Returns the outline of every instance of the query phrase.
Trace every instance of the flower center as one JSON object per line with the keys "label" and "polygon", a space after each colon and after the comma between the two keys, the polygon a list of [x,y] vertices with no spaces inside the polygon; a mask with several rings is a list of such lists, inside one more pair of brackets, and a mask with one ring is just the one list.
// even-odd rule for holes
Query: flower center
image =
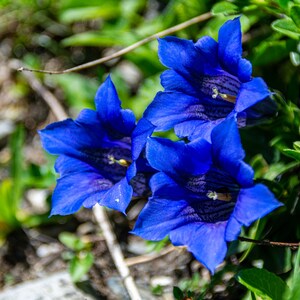
{"label": "flower center", "polygon": [[233,178],[227,173],[215,167],[212,167],[206,174],[188,178],[184,185],[189,192],[190,198],[190,205],[193,209],[193,214],[196,214],[201,222],[214,223],[228,220],[234,209],[240,189],[234,178]]}

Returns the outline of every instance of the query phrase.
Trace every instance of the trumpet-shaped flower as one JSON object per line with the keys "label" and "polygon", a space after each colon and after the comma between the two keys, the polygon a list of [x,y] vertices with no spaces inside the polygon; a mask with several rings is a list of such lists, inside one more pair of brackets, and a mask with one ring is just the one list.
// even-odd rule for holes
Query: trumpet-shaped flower
{"label": "trumpet-shaped flower", "polygon": [[[162,63],[170,69],[161,74],[161,83],[165,90],[158,93],[143,115],[156,127],[156,131],[168,130],[174,127],[176,134],[181,137],[187,137],[191,140],[200,137],[206,137],[209,141],[211,131],[214,127],[225,119],[229,114],[236,114],[239,125],[243,126],[252,118],[260,118],[264,112],[264,107],[260,107],[258,111],[252,111],[253,106],[271,94],[262,78],[251,78],[252,70],[251,63],[242,57],[241,31],[240,20],[236,19],[228,21],[220,28],[218,42],[208,36],[203,37],[195,43],[191,41],[170,36],[159,40],[159,57]],[[270,101],[266,101],[266,109],[273,108]]]}
{"label": "trumpet-shaped flower", "polygon": [[244,154],[240,141],[237,125],[234,119],[230,118],[212,129],[211,144],[202,138],[186,144],[182,142],[173,142],[165,139],[149,138],[146,149],[147,157],[151,166],[159,171],[152,178],[150,183],[153,194],[139,216],[134,229],[133,233],[147,239],[157,241],[168,235],[173,244],[179,246],[185,246],[193,253],[195,257],[213,273],[216,268],[224,259],[227,249],[227,242],[237,239],[243,225],[248,226],[254,221],[266,215],[281,205],[274,197],[267,187],[262,184],[253,184],[253,171],[250,166],[243,162]]}
{"label": "trumpet-shaped flower", "polygon": [[[135,127],[135,117],[130,110],[121,109],[120,102],[116,90],[109,76],[98,90],[95,99],[96,111],[88,109],[83,110],[76,120],[69,119],[51,124],[39,132],[43,146],[49,153],[59,155],[55,167],[60,176],[53,194],[51,215],[59,214],[64,215],[76,212],[82,206],[90,208],[97,203],[124,212],[133,194],[132,180],[136,173],[136,162],[132,163],[131,146],[131,135]],[[134,181],[138,192],[143,192],[146,187],[142,179]]]}

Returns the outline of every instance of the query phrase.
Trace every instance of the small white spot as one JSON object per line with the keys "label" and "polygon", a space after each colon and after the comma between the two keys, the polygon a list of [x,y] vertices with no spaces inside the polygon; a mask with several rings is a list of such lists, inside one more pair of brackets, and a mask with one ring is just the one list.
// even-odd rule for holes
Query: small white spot
{"label": "small white spot", "polygon": [[117,202],[119,202],[121,200],[118,198],[114,200]]}

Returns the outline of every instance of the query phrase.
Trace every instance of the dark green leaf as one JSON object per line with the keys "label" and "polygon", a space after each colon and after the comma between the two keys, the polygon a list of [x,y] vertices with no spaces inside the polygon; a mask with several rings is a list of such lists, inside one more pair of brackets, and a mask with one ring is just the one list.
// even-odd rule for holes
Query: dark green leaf
{"label": "dark green leaf", "polygon": [[300,27],[300,7],[299,5],[295,5],[291,7],[290,12],[290,16],[294,22],[297,26],[299,29]]}
{"label": "dark green leaf", "polygon": [[252,292],[258,296],[264,298],[262,299],[282,300],[284,294],[287,287],[286,283],[279,277],[272,273],[271,273],[264,269],[252,268],[254,269],[246,269],[239,272],[236,277],[239,282],[246,287]]}
{"label": "dark green leaf", "polygon": [[214,5],[211,11],[213,15],[223,14],[226,15],[237,14],[239,10],[238,6],[237,6],[234,4],[226,1],[222,1]]}
{"label": "dark green leaf", "polygon": [[282,19],[274,21],[271,25],[274,30],[286,35],[294,39],[299,39],[300,35],[300,30],[295,24],[292,19],[285,18],[287,19]]}
{"label": "dark green leaf", "polygon": [[184,294],[179,287],[175,286],[173,288],[173,296],[176,298],[174,299],[181,300],[184,298]]}

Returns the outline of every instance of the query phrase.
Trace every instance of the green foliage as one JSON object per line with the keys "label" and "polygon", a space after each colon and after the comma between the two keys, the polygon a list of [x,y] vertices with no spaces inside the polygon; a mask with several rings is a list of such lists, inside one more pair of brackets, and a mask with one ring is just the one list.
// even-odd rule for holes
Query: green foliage
{"label": "green foliage", "polygon": [[292,274],[291,275],[289,287],[291,288],[287,289],[286,288],[285,296],[284,294],[284,299],[291,300],[296,300],[300,298],[300,288],[299,290],[300,282],[300,248],[299,248],[296,255],[295,256],[294,270]]}
{"label": "green foliage", "polygon": [[297,161],[300,161],[300,141],[297,141],[293,143],[294,150],[292,149],[283,149],[283,153],[290,157],[291,157]]}
{"label": "green foliage", "polygon": [[175,286],[173,288],[173,295],[176,300],[182,300],[189,299],[193,299],[194,293],[190,291],[184,292],[179,288],[180,287]]}
{"label": "green foliage", "polygon": [[73,282],[79,282],[88,272],[92,266],[94,262],[94,255],[90,252],[91,246],[90,242],[85,242],[74,234],[67,232],[62,232],[59,236],[60,242],[66,246],[70,251],[64,253],[64,258],[69,261],[69,271]]}
{"label": "green foliage", "polygon": [[237,280],[246,287],[252,292],[263,299],[282,300],[287,286],[283,280],[279,277],[272,273],[271,273],[264,269],[252,268],[254,269],[249,269],[241,270],[236,276]]}
{"label": "green foliage", "polygon": [[10,173],[11,177],[3,180],[0,184],[0,202],[1,206],[0,215],[0,239],[8,233],[16,228],[21,226],[18,214],[19,212],[22,194],[24,187],[24,183],[22,175],[24,169],[23,162],[23,153],[22,148],[24,141],[24,130],[20,125],[12,135],[10,142],[11,155],[10,168]]}
{"label": "green foliage", "polygon": [[214,5],[211,11],[214,15],[222,14],[227,15],[236,14],[240,11],[239,10],[238,6],[233,3],[225,1],[221,1],[223,2],[219,2]]}
{"label": "green foliage", "polygon": [[294,39],[299,39],[300,34],[300,30],[293,21],[292,19],[279,19],[281,20],[277,20],[272,23],[272,28],[277,31],[290,37]]}

